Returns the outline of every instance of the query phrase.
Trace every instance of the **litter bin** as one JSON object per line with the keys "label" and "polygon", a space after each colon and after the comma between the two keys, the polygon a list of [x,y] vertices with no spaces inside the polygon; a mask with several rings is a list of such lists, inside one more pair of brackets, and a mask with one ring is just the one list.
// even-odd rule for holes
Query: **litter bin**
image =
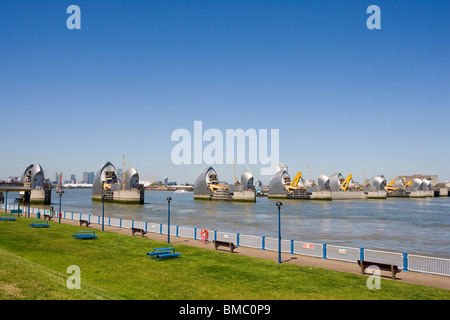
{"label": "litter bin", "polygon": [[40,219],[40,211],[38,211],[36,215],[36,218],[39,219]]}

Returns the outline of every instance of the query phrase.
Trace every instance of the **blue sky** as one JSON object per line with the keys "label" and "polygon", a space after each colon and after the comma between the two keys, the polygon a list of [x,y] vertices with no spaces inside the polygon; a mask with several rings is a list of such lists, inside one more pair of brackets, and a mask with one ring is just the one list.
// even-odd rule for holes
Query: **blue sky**
{"label": "blue sky", "polygon": [[[126,158],[126,164],[135,166],[142,178],[169,176],[169,180],[193,183],[198,172],[207,165],[174,165],[170,157],[172,148],[177,144],[169,139],[176,128],[185,128],[193,132],[193,121],[201,119],[204,128],[231,129],[280,129],[280,161],[287,164],[291,175],[301,170],[306,177],[308,164],[314,179],[320,174],[353,174],[355,180],[363,181],[363,167],[368,178],[383,173],[388,179],[401,174],[438,174],[441,181],[450,180],[449,158],[450,80],[449,3],[445,1],[112,1],[22,1],[2,0],[0,4],[0,118],[2,125],[0,179],[19,174],[31,163],[40,163],[50,177],[61,170],[65,180],[73,173],[80,179],[83,171],[96,171],[103,162],[110,161],[118,168],[122,167],[122,153]],[[81,30],[68,30],[66,8],[73,3],[81,8]],[[366,8],[373,3],[381,8],[381,30],[368,30]],[[213,165],[221,178],[232,182],[232,165]],[[255,176],[268,183],[270,176],[259,176],[258,166],[250,166]],[[238,175],[246,166],[237,165]]]}

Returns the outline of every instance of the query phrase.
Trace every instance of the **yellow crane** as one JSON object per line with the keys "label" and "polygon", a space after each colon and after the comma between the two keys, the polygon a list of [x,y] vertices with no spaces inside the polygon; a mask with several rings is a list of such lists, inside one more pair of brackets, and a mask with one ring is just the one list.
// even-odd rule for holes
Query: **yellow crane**
{"label": "yellow crane", "polygon": [[209,186],[212,192],[216,192],[219,189],[227,189],[227,186],[222,184],[218,184],[210,183]]}
{"label": "yellow crane", "polygon": [[298,184],[302,176],[302,173],[299,171],[291,182],[286,184],[285,187],[287,191],[291,193],[294,190],[303,188],[304,187],[299,187]]}
{"label": "yellow crane", "polygon": [[210,176],[209,174],[209,182],[208,186],[213,193],[217,191],[219,189],[228,189],[228,186],[223,184],[219,184],[219,182],[216,175],[215,174],[211,174]]}
{"label": "yellow crane", "polygon": [[346,179],[342,182],[340,186],[343,191],[347,191],[349,184],[352,179],[352,175],[350,174],[349,174]]}
{"label": "yellow crane", "polygon": [[393,187],[394,183],[395,183],[395,179],[393,179],[389,184],[388,183],[386,187]]}
{"label": "yellow crane", "polygon": [[402,177],[405,188],[408,187],[410,187],[412,183],[412,180],[410,180],[406,183],[405,184],[406,179],[404,178],[404,174],[402,170]]}
{"label": "yellow crane", "polygon": [[402,176],[403,186],[404,187],[394,187],[395,179],[394,179],[388,184],[383,188],[387,191],[391,191],[396,190],[405,189],[405,187],[407,187],[411,185],[412,181],[407,182],[409,183],[404,184],[404,179]]}

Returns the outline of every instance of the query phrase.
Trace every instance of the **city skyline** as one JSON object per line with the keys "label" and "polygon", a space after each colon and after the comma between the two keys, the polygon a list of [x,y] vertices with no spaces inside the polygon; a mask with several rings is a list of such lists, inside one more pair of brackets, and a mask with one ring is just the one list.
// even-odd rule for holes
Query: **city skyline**
{"label": "city skyline", "polygon": [[[222,180],[233,182],[233,169],[231,164],[174,164],[170,155],[177,142],[171,140],[172,133],[180,127],[194,133],[193,121],[202,121],[204,129],[213,128],[225,133],[229,129],[279,130],[279,162],[287,164],[291,177],[299,171],[308,179],[308,165],[314,180],[321,174],[351,174],[359,182],[376,175],[383,174],[388,180],[403,174],[437,174],[440,181],[450,181],[448,137],[450,94],[450,45],[447,34],[450,24],[444,13],[449,11],[450,4],[442,1],[334,1],[162,1],[77,1],[81,14],[80,30],[67,28],[69,1],[7,1],[0,2],[0,40],[3,48],[0,61],[0,103],[3,131],[8,133],[1,148],[8,156],[0,159],[0,179],[21,175],[30,163],[40,163],[51,180],[55,171],[79,177],[86,170],[95,172],[104,163],[110,161],[119,169],[122,165],[122,154],[126,155],[126,167],[135,166],[142,180],[153,175],[182,183],[193,183],[198,173],[206,167],[213,166]],[[377,5],[381,10],[381,29],[368,29],[369,5]],[[261,175],[259,164],[236,164],[236,176],[249,167],[257,180],[269,183],[270,175]]]}

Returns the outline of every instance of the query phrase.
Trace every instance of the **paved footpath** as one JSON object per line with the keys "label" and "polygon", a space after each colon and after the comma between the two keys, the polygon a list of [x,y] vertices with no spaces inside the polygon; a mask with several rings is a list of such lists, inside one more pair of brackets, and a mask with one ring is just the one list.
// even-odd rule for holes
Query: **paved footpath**
{"label": "paved footpath", "polygon": [[[282,263],[288,263],[320,268],[327,269],[356,274],[361,274],[360,268],[356,262],[354,263],[342,261],[312,257],[300,255],[294,255],[286,253],[281,254]],[[406,272],[402,271],[396,275],[396,280],[390,281],[399,281],[441,288],[450,290],[450,277],[414,272],[410,271]],[[235,254],[239,254],[257,258],[278,261],[278,252],[240,246],[234,250]],[[215,250],[212,242],[203,243],[203,241],[186,238],[171,236],[171,243],[192,246],[211,250]],[[115,227],[105,225],[105,231],[109,231],[129,235],[131,236],[131,229]],[[164,242],[167,242],[167,235],[149,232],[143,237]],[[61,219],[62,224],[63,223],[79,226],[79,220]],[[101,230],[101,225],[91,223],[88,229],[96,229]],[[390,272],[382,272],[381,273],[382,277],[390,280]],[[58,221],[58,218],[54,217],[52,221]]]}

